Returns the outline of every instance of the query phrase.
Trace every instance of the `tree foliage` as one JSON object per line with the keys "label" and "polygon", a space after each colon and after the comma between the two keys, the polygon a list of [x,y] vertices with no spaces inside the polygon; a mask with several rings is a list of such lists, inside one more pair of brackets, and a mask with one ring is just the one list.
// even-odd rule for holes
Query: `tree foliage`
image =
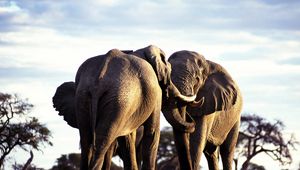
{"label": "tree foliage", "polygon": [[[72,153],[68,154],[64,154],[60,156],[62,157],[57,158],[56,163],[50,170],[76,170],[80,169],[80,161],[81,157],[80,153]],[[111,162],[111,166],[110,170],[120,170],[124,168],[118,166],[113,162]]]}
{"label": "tree foliage", "polygon": [[20,148],[28,152],[32,149],[37,150],[41,150],[40,146],[45,144],[52,145],[51,140],[50,142],[51,133],[47,127],[39,122],[37,118],[33,117],[29,117],[28,115],[33,107],[27,100],[21,99],[16,95],[6,94],[0,92],[0,154],[0,168],[4,166],[5,160],[12,150]]}
{"label": "tree foliage", "polygon": [[255,164],[256,163],[251,163],[250,161],[248,168],[248,169],[253,170],[266,170],[264,166]]}
{"label": "tree foliage", "polygon": [[165,160],[169,160],[173,158],[173,157],[177,155],[176,147],[175,144],[173,134],[173,129],[170,127],[166,127],[161,131],[160,136],[161,134],[160,138],[158,151],[157,156],[157,161],[160,162]]}
{"label": "tree foliage", "polygon": [[65,154],[61,155],[61,157],[56,159],[56,165],[55,165],[49,170],[75,170],[80,169],[80,161],[81,155],[78,153],[71,153],[67,155]]}
{"label": "tree foliage", "polygon": [[290,164],[292,161],[292,157],[289,149],[295,149],[295,145],[298,144],[293,135],[288,138],[283,134],[284,126],[283,122],[277,120],[274,122],[270,122],[263,118],[257,115],[243,115],[241,118],[241,127],[237,147],[238,157],[243,156],[247,159],[243,162],[242,169],[245,170],[249,168],[250,162],[252,158],[259,154],[263,153],[269,156],[274,160],[279,162],[283,165]]}

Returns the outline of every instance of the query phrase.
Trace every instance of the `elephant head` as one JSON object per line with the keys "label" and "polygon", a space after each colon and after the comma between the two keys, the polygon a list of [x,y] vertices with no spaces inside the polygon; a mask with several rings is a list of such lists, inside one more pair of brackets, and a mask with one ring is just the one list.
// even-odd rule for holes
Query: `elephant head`
{"label": "elephant head", "polygon": [[[197,96],[197,91],[200,87],[201,82],[204,82],[204,78],[207,73],[207,65],[205,65],[206,62],[200,56],[197,62],[194,63],[195,58],[191,56],[197,56],[196,53],[189,53],[190,57],[189,58],[185,55],[182,55],[182,52],[177,52],[170,56],[169,61],[171,64],[172,73],[171,71],[171,80],[173,84],[174,82],[174,87],[178,88],[179,93],[185,96]],[[177,98],[177,100],[173,98],[168,99],[163,101],[162,111],[167,120],[172,126],[174,129],[185,132],[191,132],[195,129],[191,128],[188,131],[183,124],[183,122],[187,122],[186,113],[185,115],[186,105],[189,103],[184,101]],[[204,63],[202,69],[198,69],[197,63]],[[198,77],[194,76],[198,75]],[[176,117],[176,119],[173,118]]]}
{"label": "elephant head", "polygon": [[195,52],[187,51],[179,51],[170,56],[169,61],[172,65],[173,71],[171,76],[172,80],[179,90],[179,91],[185,95],[197,95],[196,102],[191,103],[189,106],[192,108],[198,108],[198,115],[192,115],[195,116],[200,116],[204,114],[209,114],[215,112],[215,111],[226,110],[232,106],[236,100],[237,94],[237,88],[235,85],[235,83],[224,68],[220,65],[211,61],[207,60],[201,55]]}
{"label": "elephant head", "polygon": [[53,107],[58,111],[60,116],[63,116],[65,121],[72,127],[74,128],[78,128],[76,116],[75,111],[75,83],[73,82],[65,82],[59,86],[56,91],[55,94],[52,99],[53,101]]}
{"label": "elephant head", "polygon": [[150,46],[137,50],[133,53],[135,55],[146,60],[147,62],[151,64],[156,74],[158,79],[161,86],[165,88],[165,87],[170,85],[170,78],[171,68],[170,64],[166,61],[165,54],[161,49],[153,45],[150,45]]}
{"label": "elephant head", "polygon": [[[225,110],[234,104],[231,102],[236,100],[237,92],[234,82],[229,75],[225,69],[219,65],[206,59],[201,55],[195,52],[189,51],[180,51],[173,54],[169,57],[169,61],[172,67],[171,79],[182,95],[192,96],[197,95],[196,101],[189,103],[183,103],[179,101],[176,105],[174,102],[167,102],[168,107],[163,106],[168,109],[163,109],[164,117],[170,117],[165,115],[175,114],[171,112],[181,112],[180,115],[184,117],[187,113],[186,110],[196,109],[198,115],[191,115],[194,116],[200,116],[204,114],[208,114],[212,113],[216,111]],[[172,126],[174,127],[173,123],[167,119]]]}
{"label": "elephant head", "polygon": [[[171,75],[172,69],[170,63],[166,60],[164,52],[159,48],[155,46],[151,45],[150,46],[140,49],[134,52],[133,54],[138,56],[148,61],[152,66],[158,78],[158,80],[163,91],[163,100],[173,100],[177,99],[183,102],[188,103],[192,102],[196,99],[196,94],[194,94],[188,93],[183,95],[180,92],[171,80]],[[172,124],[172,125],[184,131],[188,132],[192,132],[194,129],[194,123],[185,121],[180,115],[179,112],[171,112],[174,114],[165,114],[166,119],[173,123]]]}

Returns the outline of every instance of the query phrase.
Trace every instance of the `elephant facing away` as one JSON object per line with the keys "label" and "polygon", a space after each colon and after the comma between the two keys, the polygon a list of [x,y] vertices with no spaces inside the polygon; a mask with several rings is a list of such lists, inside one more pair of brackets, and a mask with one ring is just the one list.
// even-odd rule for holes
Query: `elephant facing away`
{"label": "elephant facing away", "polygon": [[183,95],[197,95],[196,100],[191,103],[183,102],[169,99],[163,103],[163,112],[166,118],[170,117],[175,112],[180,112],[180,114],[186,121],[195,123],[195,131],[191,133],[186,133],[178,127],[179,122],[167,119],[173,127],[176,146],[178,153],[181,169],[191,169],[195,170],[199,169],[200,159],[203,151],[207,159],[210,170],[215,170],[219,169],[218,164],[219,152],[222,158],[223,169],[228,170],[232,169],[232,164],[234,151],[238,136],[240,121],[240,115],[242,107],[242,98],[241,93],[237,85],[226,70],[220,65],[211,61],[207,60],[201,55],[195,52],[189,51],[180,51],[171,55],[168,60],[172,67],[171,80]]}
{"label": "elephant facing away", "polygon": [[[53,98],[53,102],[55,103],[55,107],[57,107],[57,110],[67,110],[63,112],[59,112],[59,115],[63,117],[66,122],[72,127],[78,129],[76,114],[74,108],[66,107],[66,106],[72,105],[74,104],[75,86],[75,82],[64,82],[64,83],[60,85],[57,89]],[[103,165],[102,169],[104,169],[108,170],[113,169],[111,160],[114,155],[118,155],[123,161],[125,169],[129,169],[130,164],[130,160],[128,160],[128,151],[126,147],[126,145],[128,145],[126,138],[129,138],[124,136],[119,136],[116,141],[112,143],[105,156],[104,164]],[[136,134],[136,139],[135,143],[136,153],[137,164],[139,169],[140,169],[142,157],[142,140],[144,128],[145,127],[141,126],[137,129]],[[61,107],[65,107],[66,108],[59,108]],[[73,110],[68,110],[68,109],[72,109]]]}
{"label": "elephant facing away", "polygon": [[[170,80],[171,69],[170,65],[165,59],[164,52],[157,47],[153,46],[149,46],[129,54],[124,53],[116,49],[111,50],[106,54],[90,58],[83,63],[78,69],[75,80],[75,87],[72,89],[67,89],[57,98],[53,98],[54,107],[58,110],[60,115],[64,115],[65,120],[69,119],[71,121],[76,119],[76,124],[68,123],[72,126],[78,126],[80,135],[81,155],[81,169],[101,169],[103,164],[105,155],[114,142],[119,137],[124,136],[128,142],[128,155],[131,161],[128,169],[137,169],[134,142],[135,144],[135,132],[138,127],[144,126],[144,133],[142,141],[143,147],[143,160],[142,169],[155,169],[155,163],[160,131],[159,126],[159,121],[162,99],[162,95],[167,96],[172,95],[187,101],[195,100],[195,96],[183,96]],[[71,116],[71,112],[76,112],[76,117]],[[191,126],[189,128],[195,128]]]}

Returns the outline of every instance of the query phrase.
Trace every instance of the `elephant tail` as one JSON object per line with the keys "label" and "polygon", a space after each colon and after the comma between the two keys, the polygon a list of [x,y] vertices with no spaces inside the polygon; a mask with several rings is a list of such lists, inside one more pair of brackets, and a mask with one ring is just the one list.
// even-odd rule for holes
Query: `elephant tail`
{"label": "elephant tail", "polygon": [[96,125],[97,123],[98,107],[100,99],[104,92],[103,86],[99,85],[96,86],[90,90],[91,96],[91,105],[90,118],[90,125],[92,133],[92,148],[95,149],[94,147],[97,145],[95,145],[96,135]]}

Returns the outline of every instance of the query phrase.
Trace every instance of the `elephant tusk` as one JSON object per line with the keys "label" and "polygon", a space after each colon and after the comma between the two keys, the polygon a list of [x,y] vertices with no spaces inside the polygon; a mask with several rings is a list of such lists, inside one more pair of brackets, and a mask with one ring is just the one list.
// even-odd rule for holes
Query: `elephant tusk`
{"label": "elephant tusk", "polygon": [[203,96],[200,100],[196,101],[194,101],[191,103],[190,104],[191,107],[202,107],[204,103],[205,99]]}
{"label": "elephant tusk", "polygon": [[178,89],[173,83],[170,79],[170,86],[168,87],[170,91],[174,96],[175,97],[176,97],[181,100],[188,103],[192,102],[196,99],[197,95],[196,94],[192,96],[186,96],[182,94],[181,93]]}
{"label": "elephant tusk", "polygon": [[186,102],[194,102],[197,96],[196,95],[190,96],[186,96],[181,94],[177,94],[179,95],[175,96]]}

